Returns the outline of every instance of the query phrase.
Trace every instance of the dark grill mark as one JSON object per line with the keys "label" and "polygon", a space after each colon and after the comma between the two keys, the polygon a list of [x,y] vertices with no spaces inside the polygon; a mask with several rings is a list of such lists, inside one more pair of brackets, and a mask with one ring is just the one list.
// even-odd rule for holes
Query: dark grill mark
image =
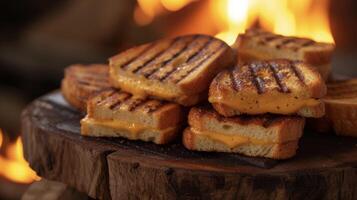
{"label": "dark grill mark", "polygon": [[269,63],[269,67],[272,72],[276,82],[279,87],[279,91],[283,92],[284,93],[289,93],[290,91],[287,87],[283,82],[283,76],[280,72],[279,74],[279,69],[277,65],[275,64],[277,63],[271,62]]}
{"label": "dark grill mark", "polygon": [[136,99],[130,103],[128,109],[129,111],[133,111],[137,108],[146,103],[148,101],[141,99]]}
{"label": "dark grill mark", "polygon": [[138,66],[135,70],[134,68],[133,73],[137,73],[140,70],[144,68],[148,65],[150,64],[162,55],[168,50],[177,42],[182,38],[175,38],[170,44],[168,47],[160,51],[155,54],[154,55],[154,56],[145,62],[140,66]]}
{"label": "dark grill mark", "polygon": [[101,88],[104,87],[108,87],[109,85],[109,83],[107,82],[103,82],[95,81],[97,82],[85,80],[77,80],[77,82],[79,85],[88,86]]}
{"label": "dark grill mark", "polygon": [[239,84],[240,86],[239,81],[237,78],[235,74],[236,74],[236,70],[234,70],[228,75],[230,75],[230,79],[232,86],[232,87],[235,91],[239,91]]}
{"label": "dark grill mark", "polygon": [[296,39],[294,38],[290,38],[283,40],[281,43],[281,45],[286,45],[293,42],[296,42]]}
{"label": "dark grill mark", "polygon": [[305,42],[300,46],[305,47],[310,46],[316,43],[312,40],[309,40]]}
{"label": "dark grill mark", "polygon": [[[159,79],[159,77],[155,76],[151,76],[152,75],[160,69],[165,68],[167,65],[169,63],[180,55],[189,48],[190,44],[192,44],[196,40],[198,36],[197,35],[193,37],[193,39],[187,42],[184,47],[177,52],[170,58],[166,60],[162,63],[161,63],[160,67],[158,67],[154,69],[148,73],[144,74],[144,75],[147,79],[151,75],[150,79]],[[160,81],[162,80],[160,77]],[[167,73],[166,75],[163,76],[167,76]]]}
{"label": "dark grill mark", "polygon": [[[194,57],[198,55],[199,53],[200,52],[204,50],[202,49],[204,49],[209,46],[209,45],[212,41],[212,38],[209,39],[211,40],[209,40],[200,48],[189,57],[184,63],[189,63],[193,58]],[[162,81],[166,79],[173,74],[175,74],[180,68],[180,66],[178,66],[172,69],[172,70],[168,72],[158,80]]]}
{"label": "dark grill mark", "polygon": [[296,65],[298,62],[289,62],[288,66],[289,64],[289,66],[292,70],[296,76],[302,84],[306,84],[305,83],[304,79],[305,80],[304,76],[300,70],[300,69],[297,68]]}
{"label": "dark grill mark", "polygon": [[183,80],[192,73],[200,67],[204,63],[215,54],[221,50],[222,49],[223,49],[225,44],[223,43],[221,43],[221,44],[218,48],[214,50],[203,59],[196,65],[183,75],[178,79],[174,81],[174,83],[178,83]]}
{"label": "dark grill mark", "polygon": [[198,51],[194,53],[188,58],[186,62],[189,63],[194,59],[195,59],[199,58],[203,51],[205,49],[212,43],[213,39],[214,38],[210,38],[209,41],[206,42],[205,45],[202,46]]}
{"label": "dark grill mark", "polygon": [[120,107],[121,103],[125,102],[126,100],[131,99],[129,98],[133,95],[126,93],[121,93],[126,95],[125,96],[123,99],[121,99],[117,98],[113,104],[108,107],[112,110],[118,109],[116,108]]}
{"label": "dark grill mark", "polygon": [[271,42],[280,38],[282,37],[275,35],[269,35],[267,36],[262,36],[261,40],[260,38],[258,42],[258,43],[262,45],[266,45],[267,43],[271,43]]}
{"label": "dark grill mark", "polygon": [[277,39],[281,38],[282,37],[275,35],[270,35],[272,36],[268,36],[264,38],[265,43],[266,42],[270,42]]}
{"label": "dark grill mark", "polygon": [[111,90],[107,92],[104,92],[100,97],[100,101],[96,103],[98,104],[96,105],[100,105],[105,103],[109,101],[113,95],[118,91],[115,90]]}
{"label": "dark grill mark", "polygon": [[155,46],[156,43],[153,43],[149,45],[137,54],[137,55],[130,59],[122,65],[121,66],[120,68],[125,69],[133,62],[143,55],[147,52],[154,46]]}
{"label": "dark grill mark", "polygon": [[253,63],[252,64],[248,66],[252,77],[252,80],[257,90],[258,94],[261,94],[265,92],[265,87],[264,80],[260,77],[257,75],[257,69],[259,66],[257,64]]}

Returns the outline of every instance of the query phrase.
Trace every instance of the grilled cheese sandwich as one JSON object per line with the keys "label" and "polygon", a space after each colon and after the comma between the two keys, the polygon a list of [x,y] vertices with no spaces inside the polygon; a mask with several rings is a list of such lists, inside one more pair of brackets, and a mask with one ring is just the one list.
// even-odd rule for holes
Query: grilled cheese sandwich
{"label": "grilled cheese sandwich", "polygon": [[184,132],[183,139],[183,143],[185,147],[191,150],[204,151],[230,152],[239,153],[249,156],[257,156],[278,159],[285,159],[294,156],[298,147],[298,143],[299,139],[302,135],[304,124],[304,118],[293,116],[278,116],[274,115],[252,116],[240,116],[227,118],[220,115],[209,106],[195,107],[191,109],[188,117],[189,126]]}
{"label": "grilled cheese sandwich", "polygon": [[321,117],[324,113],[324,105],[320,98],[324,96],[326,92],[326,86],[318,73],[304,63],[291,61],[283,59],[278,60],[258,61],[221,72],[211,83],[209,94],[209,101],[219,113],[225,116],[232,116],[242,114],[250,114],[254,115],[258,114],[271,113],[289,115],[296,113],[305,117]]}
{"label": "grilled cheese sandwich", "polygon": [[334,44],[317,42],[310,39],[285,36],[272,33],[259,29],[249,29],[244,33],[239,35],[234,45],[238,52],[238,59],[240,64],[258,60],[283,59],[297,60],[302,61],[316,68],[325,81],[328,78],[331,70],[331,61],[334,48]]}
{"label": "grilled cheese sandwich", "polygon": [[164,144],[169,142],[175,138],[178,134],[182,123],[183,123],[183,113],[181,107],[177,104],[135,96],[125,92],[113,89],[108,89],[89,99],[87,110],[87,116],[81,120],[81,134],[88,136],[122,137],[123,137],[133,140],[151,141],[158,144]]}
{"label": "grilled cheese sandwich", "polygon": [[188,35],[170,39],[164,39],[151,43],[132,48],[121,53],[109,59],[110,65],[110,80],[113,86],[140,96],[149,96],[154,98],[172,101],[185,106],[193,105],[203,100],[207,97],[207,92],[209,84],[215,75],[221,70],[230,66],[234,63],[234,58],[232,49],[221,40],[205,35]]}
{"label": "grilled cheese sandwich", "polygon": [[86,66],[87,65],[82,65],[76,64],[78,65],[71,65],[65,69],[65,75],[61,85],[61,90],[63,95],[70,104],[76,108],[82,111],[86,111],[86,105],[87,101],[90,96],[95,94],[106,89],[110,88],[109,79],[109,67],[106,65],[98,64],[94,64]]}

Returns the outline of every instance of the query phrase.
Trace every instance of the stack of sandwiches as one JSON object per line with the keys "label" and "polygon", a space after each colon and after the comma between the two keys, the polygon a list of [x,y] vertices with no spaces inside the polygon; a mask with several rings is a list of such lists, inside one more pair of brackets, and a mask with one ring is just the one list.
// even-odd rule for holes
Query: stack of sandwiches
{"label": "stack of sandwiches", "polygon": [[[278,159],[285,159],[295,156],[299,141],[302,136],[306,117],[319,118],[325,114],[325,107],[322,99],[326,93],[326,86],[319,70],[329,65],[326,52],[330,51],[331,45],[317,43],[301,44],[299,37],[286,42],[283,35],[278,37],[286,47],[298,43],[299,48],[282,48],[273,55],[262,57],[256,55],[265,54],[263,47],[254,52],[253,44],[245,46],[247,42],[237,42],[239,62],[237,64],[235,51],[223,41],[207,35],[189,35],[168,39],[164,39],[128,49],[109,59],[109,66],[101,65],[84,66],[76,65],[67,68],[62,83],[62,92],[69,103],[88,114],[81,121],[81,134],[86,136],[107,137],[120,137],[151,142],[158,144],[167,144],[178,138],[187,149],[195,151],[209,151],[238,153],[248,156],[254,156]],[[318,51],[322,56],[316,60],[310,56]],[[238,41],[242,41],[243,36],[252,30],[238,37]],[[241,60],[242,55],[249,59]],[[293,57],[299,54],[303,57]]]}
{"label": "stack of sandwiches", "polygon": [[218,74],[210,85],[209,96],[208,100],[214,108],[199,108],[191,109],[189,116],[189,128],[185,130],[183,137],[184,144],[188,149],[204,151],[211,151],[234,152],[250,156],[260,156],[278,159],[285,159],[294,156],[298,147],[298,141],[302,135],[305,122],[304,117],[321,117],[324,113],[324,105],[320,98],[326,94],[326,87],[319,73],[312,68],[303,63],[279,59],[281,60],[255,61],[229,70],[225,70]]}

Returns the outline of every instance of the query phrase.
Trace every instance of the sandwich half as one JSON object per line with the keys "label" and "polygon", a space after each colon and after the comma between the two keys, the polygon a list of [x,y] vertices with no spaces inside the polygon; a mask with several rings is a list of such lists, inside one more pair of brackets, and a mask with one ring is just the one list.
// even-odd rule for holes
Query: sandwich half
{"label": "sandwich half", "polygon": [[328,90],[327,94],[323,99],[326,109],[326,114],[323,118],[309,121],[309,127],[313,127],[313,129],[319,132],[334,132],[338,135],[349,136],[357,137],[357,79],[349,79],[351,80],[346,80],[329,83],[327,85]]}
{"label": "sandwich half", "polygon": [[97,64],[90,65],[86,66],[87,65],[80,65],[78,64],[70,66],[65,69],[65,74],[61,84],[61,91],[66,100],[73,106],[78,109],[82,111],[86,111],[86,103],[89,97],[97,93],[106,89],[110,88],[109,79],[109,68],[107,65]]}
{"label": "sandwich half", "polygon": [[89,99],[87,106],[87,116],[81,120],[81,134],[87,136],[110,137],[123,137],[132,140],[137,140],[150,141],[159,144],[165,144],[177,137],[184,117],[181,107],[177,104],[163,101],[150,99],[146,98],[136,97],[128,93],[119,91],[114,89],[108,89]]}
{"label": "sandwich half", "polygon": [[304,117],[312,117],[317,118],[324,115],[324,103],[320,100],[326,93],[326,86],[320,75],[316,70],[301,62],[293,61],[282,59],[277,60],[261,61],[256,61],[233,69],[224,71],[217,75],[211,84],[209,92],[209,101],[219,113],[227,117],[242,114],[248,114],[252,115],[270,113],[288,115],[297,114]]}
{"label": "sandwich half", "polygon": [[113,86],[136,95],[149,96],[156,98],[175,102],[185,106],[193,105],[206,98],[209,85],[215,75],[223,69],[233,65],[235,57],[231,48],[227,44],[220,40],[210,36],[204,35],[187,35],[169,39],[164,39],[154,42],[131,48],[109,59],[110,65],[110,80]]}
{"label": "sandwich half", "polygon": [[191,109],[188,117],[189,127],[184,130],[183,137],[183,143],[186,148],[191,150],[202,151],[224,152],[239,153],[247,156],[262,157],[277,159],[286,159],[294,156],[298,147],[298,142],[303,133],[304,124],[305,122],[304,118],[296,116],[283,116],[273,115],[251,116],[240,116],[228,118],[219,115],[213,108],[207,107],[195,107]]}
{"label": "sandwich half", "polygon": [[262,60],[283,58],[293,60],[299,60],[309,64],[317,68],[324,80],[327,80],[331,70],[331,62],[334,45],[330,43],[324,43],[318,42],[305,38],[291,37],[275,34],[259,29],[248,29],[244,34],[240,34],[237,39],[235,45],[237,49],[239,63],[244,63],[255,60]]}

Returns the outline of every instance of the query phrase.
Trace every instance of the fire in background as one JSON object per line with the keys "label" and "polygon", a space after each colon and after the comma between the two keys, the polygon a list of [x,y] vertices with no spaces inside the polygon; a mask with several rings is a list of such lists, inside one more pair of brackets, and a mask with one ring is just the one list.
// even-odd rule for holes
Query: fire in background
{"label": "fire in background", "polygon": [[17,138],[15,142],[5,143],[4,134],[0,128],[0,149],[5,149],[0,152],[5,152],[2,154],[0,154],[0,176],[1,176],[11,181],[18,183],[30,183],[34,181],[39,179],[34,171],[29,167],[27,162],[23,159],[23,151],[22,142],[20,137]]}
{"label": "fire in background", "polygon": [[246,28],[257,26],[280,34],[298,36],[311,38],[323,42],[334,42],[329,24],[328,12],[329,0],[321,0],[317,1],[311,0],[214,0],[199,1],[187,0],[153,0],[149,1],[143,0],[137,0],[137,4],[133,16],[135,21],[138,25],[145,26],[150,25],[157,18],[169,12],[177,12],[192,4],[200,4],[200,8],[198,8],[196,13],[192,13],[189,17],[184,18],[173,25],[171,35],[200,32],[213,35],[224,40],[229,44],[233,44],[238,34],[244,32]]}

